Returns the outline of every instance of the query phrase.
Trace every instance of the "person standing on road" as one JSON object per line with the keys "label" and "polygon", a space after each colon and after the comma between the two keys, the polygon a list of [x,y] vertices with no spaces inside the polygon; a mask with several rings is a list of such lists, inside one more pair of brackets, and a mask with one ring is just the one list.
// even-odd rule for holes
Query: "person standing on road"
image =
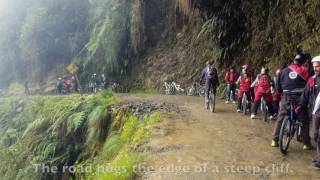
{"label": "person standing on road", "polygon": [[312,59],[312,65],[315,73],[316,74],[309,78],[307,85],[306,85],[302,94],[300,98],[300,108],[305,109],[309,108],[313,110],[312,112],[312,116],[314,121],[314,140],[316,144],[317,150],[316,156],[313,162],[313,166],[320,168],[320,136],[319,138],[320,130],[320,93],[319,95],[320,89],[320,56],[317,56]]}
{"label": "person standing on road", "polygon": [[203,84],[203,81],[205,81],[205,100],[207,104],[209,100],[209,93],[212,88],[214,94],[216,94],[216,89],[219,85],[219,82],[217,70],[213,65],[213,61],[208,61],[206,66],[202,71],[200,80],[200,84]]}

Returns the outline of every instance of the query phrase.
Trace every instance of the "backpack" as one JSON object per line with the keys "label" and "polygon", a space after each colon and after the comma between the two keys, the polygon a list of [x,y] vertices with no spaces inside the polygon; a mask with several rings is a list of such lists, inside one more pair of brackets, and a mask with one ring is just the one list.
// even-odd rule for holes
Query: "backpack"
{"label": "backpack", "polygon": [[211,65],[212,66],[208,66],[207,71],[207,77],[211,79],[215,79],[217,75],[216,69]]}

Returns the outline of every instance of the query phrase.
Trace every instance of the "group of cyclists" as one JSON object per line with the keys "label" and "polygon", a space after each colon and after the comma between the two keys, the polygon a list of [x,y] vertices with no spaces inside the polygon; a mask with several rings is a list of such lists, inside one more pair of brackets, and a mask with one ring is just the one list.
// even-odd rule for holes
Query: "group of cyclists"
{"label": "group of cyclists", "polygon": [[[108,84],[108,80],[104,74],[98,75],[97,73],[93,73],[90,77],[89,81],[87,84],[87,88],[86,92],[95,93],[96,93],[105,89],[109,88],[113,91],[116,92],[120,92],[122,89],[120,84],[116,82],[115,82]],[[58,94],[65,94],[75,92],[80,92],[81,90],[81,86],[80,88],[79,82],[76,78],[76,76],[70,75],[71,76],[67,76],[59,77],[56,84],[56,89]]]}
{"label": "group of cyclists", "polygon": [[56,89],[58,94],[65,94],[73,92],[78,92],[80,91],[76,80],[75,76],[62,76],[64,77],[59,77],[56,84]]}
{"label": "group of cyclists", "polygon": [[[320,168],[320,92],[320,88],[319,84],[320,76],[320,56],[312,57],[306,53],[299,53],[294,58],[291,64],[282,69],[277,69],[274,77],[270,76],[268,67],[263,66],[256,76],[249,65],[242,65],[240,74],[236,72],[235,68],[230,68],[225,75],[225,81],[228,87],[228,91],[226,103],[237,103],[237,112],[241,112],[243,103],[242,99],[245,94],[248,101],[248,110],[251,114],[250,119],[256,118],[257,113],[262,97],[265,102],[269,115],[269,119],[276,119],[271,145],[273,147],[279,147],[279,139],[281,127],[285,118],[288,118],[290,108],[294,107],[293,110],[301,124],[301,140],[303,144],[303,150],[309,150],[314,148],[311,144],[310,131],[310,123],[313,119],[314,135],[314,140],[317,150],[316,156],[313,162],[313,166]],[[216,90],[219,85],[219,80],[217,70],[214,66],[212,61],[208,61],[201,74],[200,83],[205,83],[205,104],[210,99],[209,92],[216,93]],[[311,60],[312,67],[307,67],[306,62]]]}

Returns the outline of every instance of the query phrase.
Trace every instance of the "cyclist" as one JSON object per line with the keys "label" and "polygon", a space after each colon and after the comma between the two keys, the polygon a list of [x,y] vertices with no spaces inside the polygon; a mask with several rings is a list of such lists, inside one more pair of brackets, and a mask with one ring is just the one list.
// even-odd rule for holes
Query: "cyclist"
{"label": "cyclist", "polygon": [[89,83],[91,90],[91,91],[95,93],[95,89],[99,87],[98,86],[100,82],[100,81],[96,73],[94,73],[91,77],[90,81],[90,85]]}
{"label": "cyclist", "polygon": [[[255,78],[252,68],[247,64],[243,65],[242,66],[242,70],[246,70],[249,75],[250,76],[251,76],[252,81],[254,78],[255,80]],[[254,88],[252,87],[250,87],[251,99],[253,102],[254,98]]]}
{"label": "cyclist", "polygon": [[70,93],[72,88],[72,82],[70,78],[66,76],[64,78],[64,90],[65,92],[63,93]]}
{"label": "cyclist", "polygon": [[204,79],[205,81],[205,100],[207,104],[209,100],[209,93],[210,89],[212,89],[214,94],[216,94],[216,89],[219,85],[219,83],[218,74],[216,69],[213,65],[213,61],[209,61],[206,63],[206,67],[202,70],[200,81],[200,84],[203,84]]}
{"label": "cyclist", "polygon": [[320,88],[319,84],[320,78],[320,56],[317,56],[312,59],[312,63],[315,74],[315,75],[310,78],[309,79],[307,84],[304,89],[304,90],[300,99],[300,104],[303,109],[308,108],[313,109],[312,115],[314,120],[314,138],[315,142],[317,145],[317,153],[313,163],[314,166],[320,168],[320,139],[319,135],[320,129],[319,130],[320,114],[320,105],[319,107],[320,101],[320,95],[319,97]]}
{"label": "cyclist", "polygon": [[239,76],[239,75],[235,70],[233,67],[225,74],[225,81],[227,85],[228,88],[227,91],[228,92],[227,99],[226,103],[228,104],[232,99],[233,103],[235,103],[234,99],[231,98],[235,98],[236,82]]}
{"label": "cyclist", "polygon": [[63,82],[61,77],[59,77],[56,84],[57,92],[57,93],[62,94],[63,93],[64,83],[65,82]]}
{"label": "cyclist", "polygon": [[266,67],[262,67],[261,72],[257,77],[256,80],[252,83],[251,87],[252,87],[256,86],[254,102],[252,109],[251,119],[254,119],[257,113],[258,108],[260,103],[261,97],[263,96],[266,102],[270,116],[269,118],[271,119],[273,118],[272,99],[271,89],[272,85],[272,80],[270,76],[269,75],[269,69]]}
{"label": "cyclist", "polygon": [[[278,115],[273,134],[273,137],[271,145],[273,147],[277,147],[280,145],[278,144],[280,131],[284,118],[288,116],[287,110],[290,109],[290,104],[289,99],[295,99],[296,104],[294,105],[296,106],[298,105],[300,96],[298,95],[293,95],[289,96],[284,92],[293,91],[302,91],[306,84],[309,76],[308,68],[304,65],[307,60],[307,56],[302,53],[298,53],[295,57],[292,64],[285,68],[279,73],[276,85],[278,86],[276,88],[279,93],[282,93],[280,104],[280,107]],[[308,113],[306,109],[302,109],[299,119],[301,119],[303,124],[302,129],[302,140],[304,144],[303,149],[306,150],[311,149],[310,139],[309,134],[309,122],[307,117]]]}
{"label": "cyclist", "polygon": [[238,86],[239,84],[238,99],[237,112],[238,112],[242,111],[240,110],[242,105],[242,98],[244,93],[246,93],[249,102],[248,105],[249,111],[251,108],[251,99],[250,90],[250,86],[252,82],[252,78],[248,72],[248,69],[242,69],[242,74],[238,79],[236,83]]}

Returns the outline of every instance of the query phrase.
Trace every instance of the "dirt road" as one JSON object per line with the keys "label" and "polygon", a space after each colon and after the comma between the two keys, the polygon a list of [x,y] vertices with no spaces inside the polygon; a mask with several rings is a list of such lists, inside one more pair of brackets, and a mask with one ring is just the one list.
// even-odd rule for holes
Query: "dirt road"
{"label": "dirt road", "polygon": [[304,179],[320,179],[320,171],[312,167],[311,164],[315,151],[302,151],[302,144],[295,142],[291,144],[288,155],[284,156],[280,153],[279,149],[270,146],[273,127],[275,123],[267,123],[260,120],[252,120],[247,117],[235,112],[235,105],[225,104],[221,102],[217,103],[216,113],[212,113],[204,109],[203,103],[201,97],[172,96],[150,95],[122,95],[123,98],[134,100],[143,99],[177,104],[180,110],[178,114],[154,128],[156,132],[148,143],[143,146],[146,150],[146,157],[145,164],[140,167],[145,171],[141,179],[177,180],[175,179],[194,179],[198,180],[205,179]]}

